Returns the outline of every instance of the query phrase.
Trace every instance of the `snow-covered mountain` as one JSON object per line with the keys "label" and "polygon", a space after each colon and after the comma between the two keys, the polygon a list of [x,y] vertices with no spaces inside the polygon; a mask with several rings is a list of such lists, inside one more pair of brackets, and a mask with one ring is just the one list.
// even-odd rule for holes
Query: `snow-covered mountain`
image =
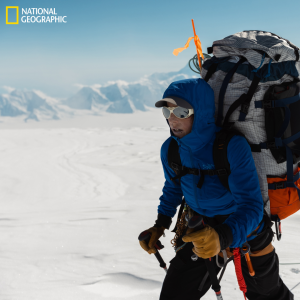
{"label": "snow-covered mountain", "polygon": [[7,116],[14,117],[24,115],[24,120],[26,121],[32,119],[37,121],[41,119],[59,119],[59,113],[57,107],[58,101],[49,97],[38,91],[27,91],[13,90],[8,94],[4,94],[0,95],[0,108],[1,116]]}
{"label": "snow-covered mountain", "polygon": [[66,116],[75,115],[79,113],[87,113],[98,114],[102,112],[115,113],[132,113],[135,111],[146,111],[148,107],[153,107],[154,103],[162,97],[164,91],[170,83],[174,81],[199,76],[191,71],[188,65],[177,72],[161,73],[156,73],[142,77],[140,80],[131,83],[124,81],[109,82],[103,85],[84,86],[74,95],[66,99],[60,100],[52,98],[39,91],[30,91],[12,90],[5,94],[0,94],[0,115],[12,117],[24,116],[24,122],[31,119],[37,121],[41,120],[60,119]]}
{"label": "snow-covered mountain", "polygon": [[83,109],[94,110],[92,109],[102,107],[102,109],[110,113],[131,113],[137,110],[143,111],[147,110],[147,106],[152,107],[155,102],[162,97],[164,91],[170,83],[174,81],[194,77],[198,75],[191,71],[188,65],[177,72],[161,73],[155,73],[151,75],[142,77],[141,79],[135,82],[129,83],[125,81],[121,81],[109,82],[105,85],[86,86],[79,90],[77,93],[66,100],[65,104],[74,109]]}

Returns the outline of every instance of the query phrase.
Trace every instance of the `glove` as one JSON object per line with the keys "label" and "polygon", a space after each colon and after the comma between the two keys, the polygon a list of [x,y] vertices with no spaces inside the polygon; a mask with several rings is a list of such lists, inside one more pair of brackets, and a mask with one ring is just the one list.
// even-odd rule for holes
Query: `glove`
{"label": "glove", "polygon": [[152,227],[147,230],[148,231],[151,233],[151,237],[149,243],[147,244],[148,243],[144,240],[145,241],[139,241],[140,244],[143,249],[150,254],[155,253],[156,253],[157,249],[156,251],[155,245],[158,240],[164,233],[165,228],[163,227]]}
{"label": "glove", "polygon": [[221,249],[220,243],[219,236],[215,229],[207,225],[204,229],[190,233],[189,234],[187,230],[187,234],[181,239],[185,242],[193,242],[194,248],[192,249],[195,254],[199,257],[206,259],[213,257],[219,253]]}

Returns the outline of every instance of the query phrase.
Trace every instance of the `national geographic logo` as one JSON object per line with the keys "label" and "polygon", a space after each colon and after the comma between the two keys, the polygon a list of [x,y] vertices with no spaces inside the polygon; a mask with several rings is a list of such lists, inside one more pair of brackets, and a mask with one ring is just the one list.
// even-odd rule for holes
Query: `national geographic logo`
{"label": "national geographic logo", "polygon": [[6,24],[10,25],[14,25],[19,24],[19,19],[23,23],[27,23],[25,24],[32,23],[67,23],[67,16],[58,16],[55,8],[21,8],[21,18],[19,18],[19,8],[18,6],[7,6],[6,9]]}
{"label": "national geographic logo", "polygon": [[[6,24],[12,25],[19,24],[19,7],[17,6],[6,6]],[[16,17],[16,21],[14,22],[9,22],[9,12],[12,13],[13,13],[14,9],[16,12],[15,11]]]}

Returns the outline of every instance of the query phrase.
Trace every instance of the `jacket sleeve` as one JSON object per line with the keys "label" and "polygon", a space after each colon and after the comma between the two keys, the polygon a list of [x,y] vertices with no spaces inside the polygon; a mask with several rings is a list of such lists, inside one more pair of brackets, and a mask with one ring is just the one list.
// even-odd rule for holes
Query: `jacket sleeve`
{"label": "jacket sleeve", "polygon": [[229,176],[229,186],[235,202],[236,204],[236,211],[232,214],[229,217],[224,223],[228,225],[231,229],[233,237],[233,241],[230,247],[240,247],[247,240],[247,236],[256,229],[263,217],[264,204],[262,197],[257,173],[250,147],[246,139],[240,136],[234,136],[228,144],[227,153],[228,160],[230,164],[231,172]]}
{"label": "jacket sleeve", "polygon": [[158,207],[158,214],[159,214],[173,218],[176,213],[176,208],[181,204],[183,195],[180,185],[176,185],[172,182],[170,178],[176,176],[173,170],[169,167],[168,162],[168,150],[170,142],[172,137],[171,137],[162,145],[161,152],[161,159],[164,172],[165,180],[164,186],[162,191],[163,193],[160,199],[160,203]]}

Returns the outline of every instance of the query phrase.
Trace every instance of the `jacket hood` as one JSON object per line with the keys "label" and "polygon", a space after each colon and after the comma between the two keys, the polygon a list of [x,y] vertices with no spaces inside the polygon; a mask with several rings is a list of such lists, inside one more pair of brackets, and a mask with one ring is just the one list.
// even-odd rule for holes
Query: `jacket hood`
{"label": "jacket hood", "polygon": [[177,141],[186,145],[193,151],[203,148],[213,138],[217,128],[214,117],[215,111],[214,93],[211,87],[202,79],[198,78],[199,79],[188,79],[172,82],[164,93],[163,98],[167,98],[170,96],[176,96],[181,98],[191,104],[194,110],[194,118],[192,132],[180,139],[176,138],[171,131],[171,134]]}

